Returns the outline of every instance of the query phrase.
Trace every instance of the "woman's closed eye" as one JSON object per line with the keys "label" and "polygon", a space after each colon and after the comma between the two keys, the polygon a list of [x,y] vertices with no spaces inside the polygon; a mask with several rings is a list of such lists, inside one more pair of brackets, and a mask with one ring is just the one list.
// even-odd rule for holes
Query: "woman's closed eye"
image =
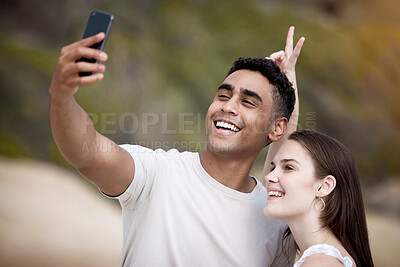
{"label": "woman's closed eye", "polygon": [[285,165],[284,169],[290,171],[294,170],[293,166],[289,165]]}

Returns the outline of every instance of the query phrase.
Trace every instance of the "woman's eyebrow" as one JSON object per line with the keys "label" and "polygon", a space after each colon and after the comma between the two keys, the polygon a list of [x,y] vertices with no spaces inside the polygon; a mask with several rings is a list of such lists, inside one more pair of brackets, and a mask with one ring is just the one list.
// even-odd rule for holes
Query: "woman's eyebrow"
{"label": "woman's eyebrow", "polygon": [[283,159],[280,161],[284,163],[288,162],[293,161],[297,163],[299,165],[301,165],[300,162],[295,159],[289,159],[291,158],[287,159]]}

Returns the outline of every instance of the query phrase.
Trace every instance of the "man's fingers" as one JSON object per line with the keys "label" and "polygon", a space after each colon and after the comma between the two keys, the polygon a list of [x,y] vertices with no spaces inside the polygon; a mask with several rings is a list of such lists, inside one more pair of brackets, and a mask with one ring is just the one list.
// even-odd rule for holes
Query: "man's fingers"
{"label": "man's fingers", "polygon": [[97,73],[89,76],[82,77],[81,76],[79,85],[87,85],[95,83],[103,79],[104,78],[104,74],[102,73]]}
{"label": "man's fingers", "polygon": [[[86,38],[69,45],[62,48],[60,56],[61,59],[71,60],[75,60],[83,56],[82,53],[87,53],[88,49],[92,49],[93,48],[88,48],[91,46],[103,40],[105,36],[104,33],[99,33],[99,34]],[[96,49],[91,50],[93,52],[89,52],[88,56],[93,56],[88,58],[94,58]],[[98,56],[101,52],[97,49]],[[99,59],[95,58],[98,60],[102,60],[103,59]]]}
{"label": "man's fingers", "polygon": [[294,28],[295,30],[294,26],[291,26],[288,31],[288,33],[286,41],[285,51],[286,55],[290,55],[292,52],[293,48],[293,44]]}
{"label": "man's fingers", "polygon": [[68,75],[73,75],[78,73],[79,72],[100,72],[100,73],[105,71],[105,66],[101,64],[95,63],[90,63],[82,61],[80,62],[75,62],[68,65],[65,69],[65,74]]}
{"label": "man's fingers", "polygon": [[87,58],[94,59],[100,61],[106,61],[108,57],[106,53],[100,50],[92,48],[81,46],[79,46],[74,48],[67,53],[65,54],[61,57],[60,58],[66,62],[73,61],[77,60],[81,58]]}
{"label": "man's fingers", "polygon": [[88,76],[80,77],[78,76],[74,78],[71,80],[71,84],[72,84],[75,86],[89,85],[97,82],[103,79],[104,78],[104,74],[102,73],[98,73]]}
{"label": "man's fingers", "polygon": [[80,46],[84,46],[89,47],[97,43],[102,41],[105,37],[105,34],[102,32],[97,34],[80,40],[68,46],[68,47],[72,49]]}

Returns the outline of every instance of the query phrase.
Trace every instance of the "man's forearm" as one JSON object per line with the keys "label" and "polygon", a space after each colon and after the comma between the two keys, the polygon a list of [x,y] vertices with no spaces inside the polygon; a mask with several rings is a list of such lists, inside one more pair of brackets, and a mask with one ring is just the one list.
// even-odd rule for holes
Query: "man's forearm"
{"label": "man's forearm", "polygon": [[[108,59],[107,53],[90,47],[104,39],[104,32],[99,34],[80,40],[62,48],[55,69],[49,89],[50,98],[50,118],[52,133],[58,147],[65,158],[69,162],[86,178],[98,187],[103,192],[110,195],[118,195],[125,191],[134,177],[135,171],[132,157],[114,142],[98,133],[95,129],[93,123],[87,114],[77,102],[74,97],[80,86],[94,84],[102,80],[104,76],[105,66],[101,63]],[[97,62],[91,63],[76,60],[82,58],[93,58]],[[79,76],[79,72],[93,72],[94,74],[87,76]]]}
{"label": "man's forearm", "polygon": [[76,102],[75,98],[73,96],[60,100],[51,96],[50,113],[50,119],[53,136],[58,147],[68,162],[78,169],[83,167],[93,159],[96,147],[96,137],[97,133],[91,120],[87,114],[80,105]]}

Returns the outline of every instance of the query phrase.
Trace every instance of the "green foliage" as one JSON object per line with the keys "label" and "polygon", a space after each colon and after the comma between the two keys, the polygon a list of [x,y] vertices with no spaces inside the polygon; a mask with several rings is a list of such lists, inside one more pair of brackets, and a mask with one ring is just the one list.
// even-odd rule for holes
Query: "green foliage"
{"label": "green foliage", "polygon": [[9,157],[27,157],[31,156],[30,153],[19,144],[17,143],[15,139],[10,136],[2,135],[0,135],[0,155],[1,155]]}
{"label": "green foliage", "polygon": [[[101,83],[80,89],[76,96],[78,101],[95,120],[96,129],[118,142],[139,143],[154,147],[200,150],[205,141],[204,124],[205,114],[219,84],[235,59],[241,56],[262,57],[284,48],[286,33],[290,25],[296,25],[296,41],[301,35],[307,38],[297,67],[301,106],[300,128],[314,128],[335,137],[347,145],[355,154],[363,177],[371,179],[399,175],[398,163],[399,151],[400,109],[398,103],[400,92],[397,88],[400,81],[400,22],[396,20],[399,3],[395,0],[373,1],[289,1],[238,0],[224,1],[179,0],[163,1],[137,1],[98,1],[96,8],[114,13],[116,18],[106,48],[109,57],[105,79]],[[78,9],[76,1],[57,1],[43,0],[34,7],[30,1],[4,3],[0,12],[1,27],[0,54],[3,63],[0,67],[0,120],[3,136],[13,136],[12,140],[0,137],[0,154],[33,156],[66,164],[52,142],[48,118],[48,88],[59,50],[65,45],[79,39],[92,6],[93,1],[80,1]],[[159,122],[146,128],[142,122],[149,113],[159,118]],[[256,168],[262,168],[266,150],[257,160]],[[179,131],[184,113],[190,122],[184,125],[185,131]],[[17,144],[24,144],[25,154]],[[166,133],[166,123],[168,129],[177,133]]]}

